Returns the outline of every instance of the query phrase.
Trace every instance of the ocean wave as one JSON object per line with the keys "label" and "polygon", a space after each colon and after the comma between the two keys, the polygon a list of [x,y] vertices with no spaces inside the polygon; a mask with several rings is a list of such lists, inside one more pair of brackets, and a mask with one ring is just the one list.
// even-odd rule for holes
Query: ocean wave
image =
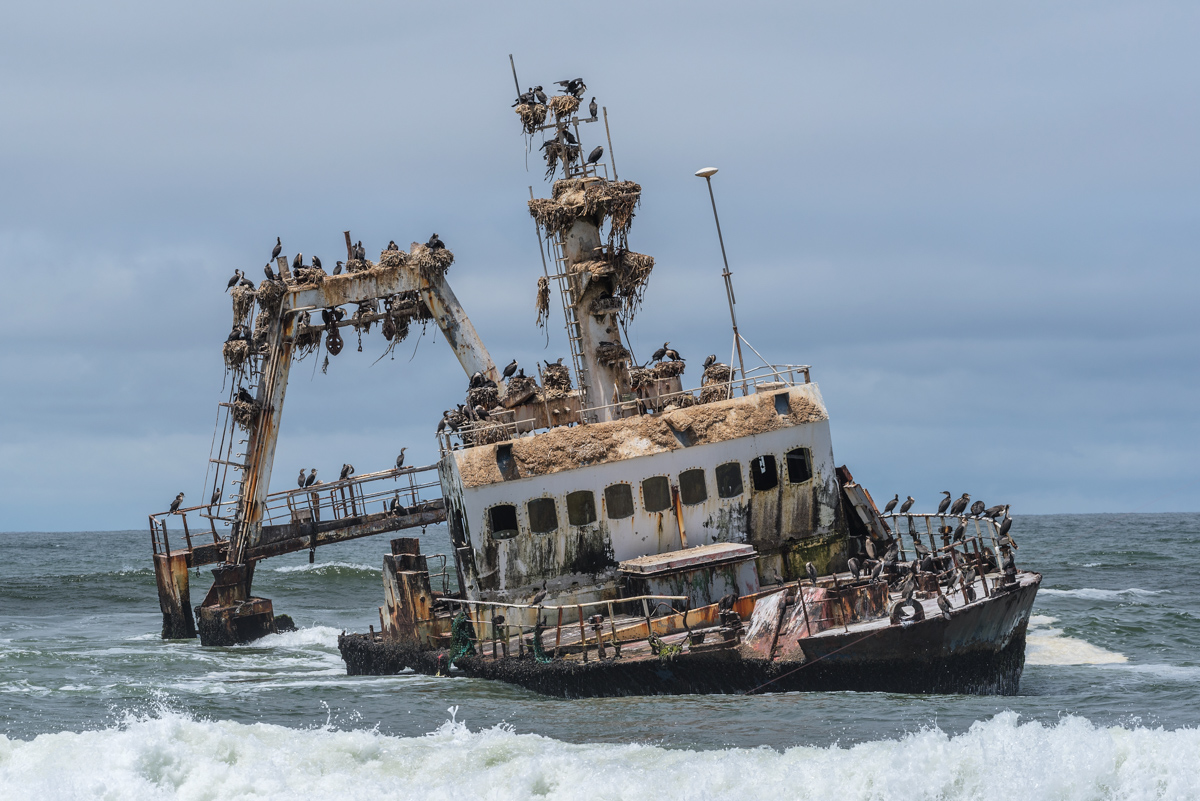
{"label": "ocean wave", "polygon": [[1081,639],[1064,635],[1061,629],[1053,628],[1058,618],[1042,615],[1031,615],[1026,642],[1026,664],[1051,666],[1119,664],[1128,662],[1127,656],[1117,652],[1110,651]]}
{"label": "ocean wave", "polygon": [[1164,594],[1170,592],[1166,590],[1150,590],[1138,588],[1131,588],[1115,590],[1111,589],[1088,588],[1066,589],[1043,588],[1039,590],[1039,594],[1052,596],[1078,598],[1090,600],[1109,600],[1119,598],[1123,596],[1146,597]]}
{"label": "ocean wave", "polygon": [[281,573],[314,573],[318,575],[345,574],[367,572],[374,574],[380,574],[382,569],[379,565],[374,566],[340,561],[331,562],[295,565],[272,568],[270,572]]}
{"label": "ocean wave", "polygon": [[292,631],[270,634],[244,645],[234,646],[236,648],[268,648],[301,649],[313,646],[319,646],[332,649],[337,649],[337,641],[340,631],[332,627],[326,626],[313,626]]}
{"label": "ocean wave", "polygon": [[1003,713],[952,737],[934,727],[902,737],[849,746],[729,749],[718,751],[672,750],[650,745],[570,744],[501,726],[471,732],[464,723],[450,721],[424,737],[393,737],[373,731],[340,731],[329,728],[295,729],[270,724],[199,720],[164,710],[105,730],[43,734],[27,742],[0,736],[0,785],[10,797],[157,799],[161,798],[354,799],[396,798],[441,799],[487,795],[488,799],[577,798],[735,799],[777,797],[804,799],[951,799],[1002,796],[1030,799],[1179,798],[1200,796],[1200,775],[1191,758],[1200,748],[1200,729],[1101,728],[1080,717],[1066,717],[1056,724],[1020,723],[1016,713]]}

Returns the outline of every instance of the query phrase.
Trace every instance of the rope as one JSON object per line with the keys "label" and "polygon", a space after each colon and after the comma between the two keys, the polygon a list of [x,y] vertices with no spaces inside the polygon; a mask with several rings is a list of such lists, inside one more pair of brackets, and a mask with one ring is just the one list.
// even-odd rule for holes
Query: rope
{"label": "rope", "polygon": [[828,657],[840,652],[876,635],[888,630],[888,626],[875,631],[824,655],[810,662],[806,662],[798,667],[741,694],[746,695],[753,694],[764,687],[818,662]]}

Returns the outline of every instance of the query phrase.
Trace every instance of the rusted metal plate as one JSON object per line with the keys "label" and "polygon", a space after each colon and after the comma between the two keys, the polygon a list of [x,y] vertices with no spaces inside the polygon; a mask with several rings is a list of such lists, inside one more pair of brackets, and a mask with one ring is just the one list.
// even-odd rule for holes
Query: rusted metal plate
{"label": "rusted metal plate", "polygon": [[754,558],[757,554],[753,546],[737,543],[714,543],[685,549],[644,556],[618,563],[622,572],[649,575],[719,562]]}
{"label": "rusted metal plate", "polygon": [[739,650],[745,657],[765,659],[771,659],[788,595],[787,591],[781,591],[760,599],[756,603]]}

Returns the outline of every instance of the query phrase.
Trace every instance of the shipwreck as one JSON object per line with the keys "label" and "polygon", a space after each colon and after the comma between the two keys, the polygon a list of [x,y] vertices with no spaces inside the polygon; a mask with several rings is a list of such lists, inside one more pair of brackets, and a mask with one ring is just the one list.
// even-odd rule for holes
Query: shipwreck
{"label": "shipwreck", "polygon": [[[382,558],[382,606],[366,632],[343,634],[338,643],[350,675],[404,672],[496,679],[558,696],[824,690],[1015,694],[1024,664],[1026,628],[1041,575],[1016,567],[1009,509],[946,499],[935,512],[879,507],[834,456],[827,407],[807,364],[745,364],[727,263],[724,274],[734,328],[729,363],[706,359],[697,387],[683,380],[689,364],[669,344],[639,364],[625,336],[640,307],[655,260],[628,247],[641,186],[617,176],[604,108],[604,142],[585,157],[587,132],[602,129],[595,101],[583,110],[583,81],[568,81],[554,98],[537,88],[520,93],[515,107],[529,148],[540,137],[551,196],[528,201],[542,255],[535,295],[539,326],[548,324],[551,296],[560,298],[570,353],[527,371],[514,363],[500,371],[447,281],[454,256],[435,235],[405,251],[390,243],[374,262],[345,231],[346,260],[332,270],[280,255],[257,286],[239,272],[230,283],[235,321],[223,349],[231,390],[221,408],[203,504],[151,514],[150,532],[165,638],[199,637],[204,646],[244,643],[291,624],[252,590],[255,563],[269,557],[384,533],[395,534]],[[351,328],[360,341],[374,326],[392,348],[416,326],[439,328],[468,378],[466,396],[429,427],[441,455],[436,463],[357,473],[348,464],[336,481],[300,475],[295,489],[270,491],[274,454],[290,369],[297,359],[337,357]],[[453,545],[449,554],[423,554],[418,529],[444,522]],[[188,570],[212,564],[213,584],[193,609]]]}

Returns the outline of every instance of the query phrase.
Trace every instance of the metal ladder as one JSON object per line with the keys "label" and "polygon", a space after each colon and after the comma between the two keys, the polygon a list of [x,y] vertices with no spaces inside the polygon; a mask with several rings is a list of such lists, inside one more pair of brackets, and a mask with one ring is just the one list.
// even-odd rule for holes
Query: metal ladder
{"label": "metal ladder", "polygon": [[560,234],[552,239],[554,250],[555,272],[554,277],[557,281],[564,312],[566,330],[569,343],[571,357],[581,401],[581,419],[586,423],[598,422],[596,415],[592,410],[592,401],[588,390],[590,379],[582,352],[582,336],[581,327],[577,314],[577,303],[567,270],[568,266]]}

